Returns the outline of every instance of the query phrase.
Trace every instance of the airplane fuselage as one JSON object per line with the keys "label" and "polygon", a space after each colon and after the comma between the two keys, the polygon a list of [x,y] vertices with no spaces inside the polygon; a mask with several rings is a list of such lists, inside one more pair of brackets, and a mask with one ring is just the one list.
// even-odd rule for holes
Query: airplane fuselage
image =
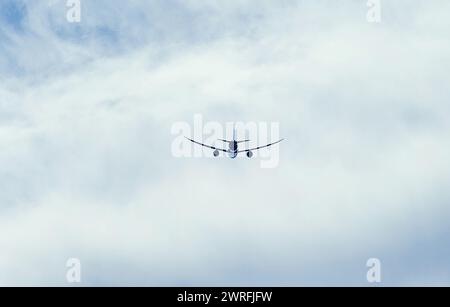
{"label": "airplane fuselage", "polygon": [[230,158],[233,159],[237,157],[238,151],[238,145],[237,141],[234,140],[229,143],[229,148],[228,153]]}

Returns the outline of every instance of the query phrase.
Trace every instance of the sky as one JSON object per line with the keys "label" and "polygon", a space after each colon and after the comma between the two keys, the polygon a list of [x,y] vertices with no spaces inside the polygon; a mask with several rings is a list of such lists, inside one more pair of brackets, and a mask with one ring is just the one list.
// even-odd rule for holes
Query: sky
{"label": "sky", "polygon": [[[81,0],[81,23],[68,23],[66,0],[1,0],[0,5],[0,286],[74,286],[66,281],[68,258],[81,260],[81,286],[363,286],[450,285],[450,193],[448,187],[450,180],[450,76],[450,2],[446,0],[381,1],[381,21],[375,24],[367,21],[368,6],[365,0],[316,1],[196,0],[125,1]],[[173,125],[179,122],[193,123],[195,113],[212,122],[278,122],[284,142],[279,147],[279,165],[272,169],[261,168],[259,159],[176,158],[171,151]],[[366,261],[376,257],[381,263],[381,284],[368,283]]]}

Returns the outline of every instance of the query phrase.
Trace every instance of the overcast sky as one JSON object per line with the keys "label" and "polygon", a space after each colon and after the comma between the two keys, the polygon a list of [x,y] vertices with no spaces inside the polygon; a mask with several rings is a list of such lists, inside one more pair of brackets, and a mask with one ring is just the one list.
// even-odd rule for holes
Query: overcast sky
{"label": "overcast sky", "polygon": [[[413,0],[382,1],[381,23],[368,23],[366,0],[315,1],[185,0],[136,1],[82,0],[81,23],[66,22],[66,0],[1,0],[0,5],[0,285],[66,285],[66,260],[79,257],[82,267],[82,285],[105,285],[232,286],[366,285],[367,259],[379,257],[382,267],[382,285],[450,285],[450,122],[450,2],[446,0],[421,1]],[[175,158],[171,151],[171,126],[180,120],[193,124],[194,114],[202,114],[204,121],[231,122],[279,122],[282,142],[278,168],[261,169],[259,159]]]}

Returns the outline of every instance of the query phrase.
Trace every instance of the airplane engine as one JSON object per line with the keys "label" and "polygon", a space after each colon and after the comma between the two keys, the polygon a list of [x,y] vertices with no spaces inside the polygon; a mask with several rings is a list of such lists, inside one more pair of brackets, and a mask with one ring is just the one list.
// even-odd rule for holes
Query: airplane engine
{"label": "airplane engine", "polygon": [[248,158],[252,158],[253,157],[253,153],[251,151],[247,151],[246,155],[247,155]]}
{"label": "airplane engine", "polygon": [[217,150],[216,149],[213,153],[214,157],[218,157],[219,155],[219,151]]}

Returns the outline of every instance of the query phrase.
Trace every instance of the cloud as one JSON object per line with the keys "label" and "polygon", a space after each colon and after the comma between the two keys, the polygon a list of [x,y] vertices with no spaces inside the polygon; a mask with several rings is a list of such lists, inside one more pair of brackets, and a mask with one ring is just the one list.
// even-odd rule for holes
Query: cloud
{"label": "cloud", "polygon": [[[81,259],[84,285],[276,285],[347,284],[366,285],[366,259],[380,257],[386,284],[448,284],[448,250],[445,246],[449,173],[448,78],[449,48],[446,18],[431,18],[445,11],[437,4],[384,3],[382,24],[367,24],[365,2],[314,3],[296,2],[210,1],[205,6],[196,1],[170,1],[155,1],[150,4],[138,2],[83,1],[82,23],[78,25],[68,24],[64,18],[64,1],[40,1],[32,4],[19,2],[24,12],[19,22],[1,16],[1,54],[11,62],[0,62],[0,234],[0,285],[65,285],[66,259],[77,256]],[[201,113],[207,121],[279,121],[286,142],[281,145],[280,167],[270,170],[260,169],[258,160],[196,159],[176,159],[171,156],[171,125],[178,120],[191,122],[195,113]]]}

